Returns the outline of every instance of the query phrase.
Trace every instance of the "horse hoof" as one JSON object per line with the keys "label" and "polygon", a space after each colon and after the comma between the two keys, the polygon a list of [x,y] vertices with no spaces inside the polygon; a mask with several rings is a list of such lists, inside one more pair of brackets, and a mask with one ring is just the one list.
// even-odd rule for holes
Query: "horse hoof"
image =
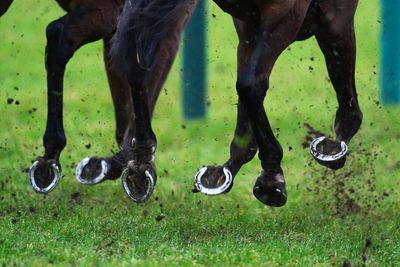
{"label": "horse hoof", "polygon": [[29,180],[32,187],[35,192],[39,193],[46,194],[53,190],[60,180],[61,178],[61,173],[60,169],[58,165],[54,160],[54,162],[48,161],[47,162],[43,159],[39,159],[34,162],[30,168],[28,174]]}
{"label": "horse hoof", "polygon": [[138,171],[135,171],[128,167],[123,172],[121,178],[123,188],[128,197],[132,200],[137,203],[143,203],[149,199],[154,189],[155,184],[155,180],[154,175],[151,174],[150,171],[146,170],[144,172],[145,179],[138,179],[139,177],[143,177],[143,173],[139,173]]}
{"label": "horse hoof", "polygon": [[253,193],[256,198],[261,202],[266,205],[273,207],[281,207],[285,205],[287,201],[287,194],[283,177],[281,174],[277,174],[273,179],[268,178],[264,176],[260,176],[257,180],[255,185],[253,189]]}
{"label": "horse hoof", "polygon": [[316,159],[318,163],[334,170],[339,169],[343,167],[346,161],[346,156],[348,151],[348,147],[344,141],[331,140],[323,136],[313,140],[310,146],[310,152],[312,156]]}
{"label": "horse hoof", "polygon": [[75,175],[78,182],[85,185],[94,185],[104,181],[109,169],[109,164],[104,160],[86,157],[79,163],[76,169]]}
{"label": "horse hoof", "polygon": [[[224,167],[222,169],[222,173],[215,175],[217,171],[221,172],[219,167],[204,167],[198,171],[195,177],[194,181],[195,189],[203,194],[212,196],[217,195],[228,192],[231,188],[233,183],[233,178],[232,174],[228,168]],[[210,178],[215,178],[211,181]]]}

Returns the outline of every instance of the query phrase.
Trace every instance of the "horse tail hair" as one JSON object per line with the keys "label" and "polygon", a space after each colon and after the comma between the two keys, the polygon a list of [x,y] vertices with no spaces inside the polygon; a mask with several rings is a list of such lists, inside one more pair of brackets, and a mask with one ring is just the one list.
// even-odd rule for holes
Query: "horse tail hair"
{"label": "horse tail hair", "polygon": [[157,55],[159,44],[166,36],[182,19],[186,18],[186,22],[190,17],[192,12],[198,0],[126,0],[122,13],[119,18],[116,32],[113,37],[111,51],[110,51],[114,68],[126,75],[131,75],[138,71],[149,70],[154,62]]}
{"label": "horse tail hair", "polygon": [[0,17],[7,12],[8,9],[11,5],[13,1],[14,0],[1,0],[0,3]]}

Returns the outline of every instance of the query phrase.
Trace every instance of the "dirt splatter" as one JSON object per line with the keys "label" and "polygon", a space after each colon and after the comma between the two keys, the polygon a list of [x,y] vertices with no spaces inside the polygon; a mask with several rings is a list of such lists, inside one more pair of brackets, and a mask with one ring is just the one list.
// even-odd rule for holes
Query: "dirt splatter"
{"label": "dirt splatter", "polygon": [[371,247],[372,243],[371,239],[366,239],[365,244],[362,250],[361,261],[362,259],[361,264],[361,266],[365,267],[366,266],[367,254],[366,256],[368,248]]}
{"label": "dirt splatter", "polygon": [[352,265],[349,259],[345,258],[342,266],[345,267],[357,266],[358,267],[366,267],[367,256],[367,252],[370,247],[371,247],[372,243],[371,239],[367,238],[365,241],[364,247],[362,248],[361,253],[361,263],[359,264],[354,264]]}
{"label": "dirt splatter", "polygon": [[14,99],[12,98],[8,98],[7,100],[7,104],[11,105],[14,101]]}
{"label": "dirt splatter", "polygon": [[159,222],[165,218],[165,215],[159,215],[154,219],[158,222]]}
{"label": "dirt splatter", "polygon": [[199,193],[200,191],[194,186],[191,190],[192,193]]}
{"label": "dirt splatter", "polygon": [[70,197],[70,201],[68,201],[72,204],[82,204],[82,200],[83,202],[81,194],[78,192],[73,192]]}
{"label": "dirt splatter", "polygon": [[[383,192],[379,192],[376,187],[376,181],[377,179],[374,165],[380,153],[378,147],[372,144],[365,145],[361,143],[352,143],[350,145],[346,164],[344,168],[334,171],[316,164],[315,160],[310,157],[307,164],[309,170],[310,180],[315,182],[302,187],[319,203],[322,204],[322,208],[328,212],[333,212],[336,216],[343,217],[351,214],[360,213],[367,215],[377,208],[381,207],[385,199],[390,196],[390,190],[385,189]],[[307,123],[303,125],[307,129],[307,133],[303,141],[303,148],[309,148],[309,143],[316,137],[326,135],[322,132],[313,128],[311,125]]]}
{"label": "dirt splatter", "polygon": [[323,136],[327,136],[326,134],[320,131],[313,128],[310,124],[306,123],[304,123],[304,127],[305,127],[307,131],[307,135],[306,135],[302,144],[303,148],[309,148],[310,144],[315,138]]}
{"label": "dirt splatter", "polygon": [[32,206],[30,207],[29,207],[28,211],[29,209],[29,213],[34,214],[37,212],[36,208]]}
{"label": "dirt splatter", "polygon": [[352,266],[350,261],[346,258],[345,257],[342,267],[351,267]]}

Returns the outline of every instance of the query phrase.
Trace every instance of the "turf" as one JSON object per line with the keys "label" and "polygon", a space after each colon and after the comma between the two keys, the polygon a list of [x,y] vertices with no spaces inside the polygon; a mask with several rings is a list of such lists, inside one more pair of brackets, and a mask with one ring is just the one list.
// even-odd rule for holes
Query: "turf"
{"label": "turf", "polygon": [[381,107],[378,95],[378,43],[380,20],[377,0],[360,1],[355,23],[358,40],[357,76],[356,81],[364,117],[362,128],[350,145],[349,159],[344,169],[336,172],[326,170],[313,161],[303,143],[314,134],[303,125],[308,124],[317,130],[333,135],[332,126],[337,103],[327,75],[323,57],[314,39],[294,44],[280,58],[271,77],[271,86],[265,104],[271,122],[284,150],[283,167],[288,185],[289,200],[285,208],[273,209],[262,205],[252,195],[252,187],[261,167],[257,158],[242,169],[231,192],[225,196],[209,197],[191,193],[192,179],[197,169],[203,165],[224,163],[229,154],[229,145],[235,124],[235,48],[237,42],[231,19],[209,3],[208,52],[209,73],[207,118],[196,121],[184,121],[181,114],[180,85],[181,68],[178,59],[161,95],[154,116],[154,128],[158,138],[157,164],[159,180],[153,196],[146,204],[136,205],[125,196],[119,181],[105,183],[92,187],[81,186],[74,180],[74,168],[83,157],[89,155],[105,156],[117,150],[114,139],[114,113],[103,67],[101,42],[88,45],[79,50],[69,64],[65,80],[65,123],[68,145],[62,154],[63,180],[49,196],[36,195],[29,186],[26,171],[32,160],[43,153],[41,142],[46,116],[46,85],[44,64],[45,30],[46,24],[64,14],[54,1],[37,0],[32,2],[16,1],[0,22],[0,261],[4,265],[41,265],[160,266],[222,265],[255,266],[340,266],[344,264],[376,266],[398,266],[400,262],[399,178],[400,172],[400,138],[399,107]]}

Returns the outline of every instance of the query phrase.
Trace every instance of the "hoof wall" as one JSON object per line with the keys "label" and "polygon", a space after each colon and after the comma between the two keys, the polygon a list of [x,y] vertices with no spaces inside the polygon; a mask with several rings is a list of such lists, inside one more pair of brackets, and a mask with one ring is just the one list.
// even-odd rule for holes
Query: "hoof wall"
{"label": "hoof wall", "polygon": [[273,207],[281,207],[285,205],[287,201],[287,194],[284,179],[281,174],[277,174],[276,176],[272,178],[272,179],[263,175],[258,178],[256,183],[253,189],[253,193],[256,198],[261,202],[266,205]]}

